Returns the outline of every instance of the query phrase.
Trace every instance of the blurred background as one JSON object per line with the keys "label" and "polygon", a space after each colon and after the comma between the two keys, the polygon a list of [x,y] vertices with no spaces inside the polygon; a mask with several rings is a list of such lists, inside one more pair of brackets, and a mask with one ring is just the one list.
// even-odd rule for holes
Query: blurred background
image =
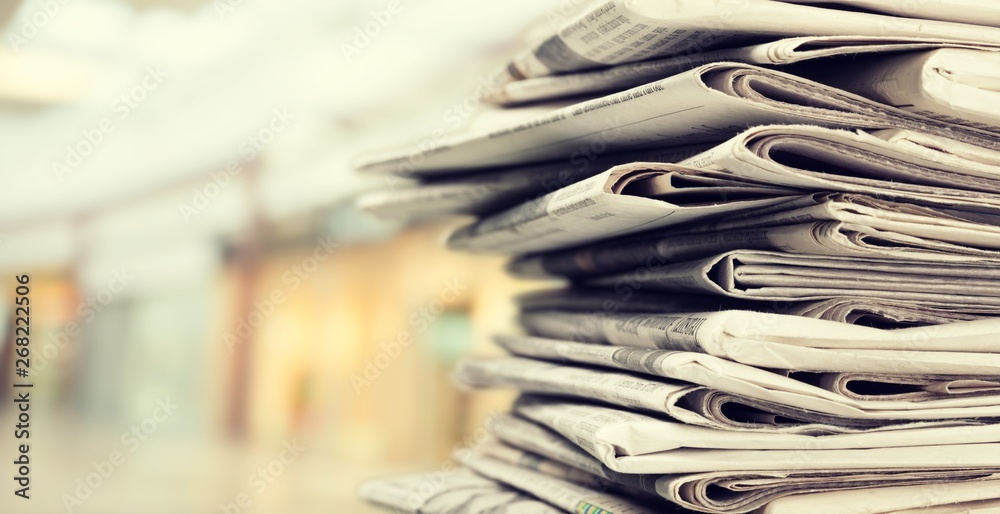
{"label": "blurred background", "polygon": [[12,479],[4,478],[0,511],[17,513],[376,512],[356,499],[355,490],[363,479],[405,471],[447,472],[450,452],[481,440],[483,419],[507,406],[510,394],[458,392],[447,378],[458,355],[491,353],[489,334],[509,327],[514,310],[508,297],[529,287],[504,277],[502,259],[451,254],[441,248],[442,235],[459,221],[405,226],[376,221],[353,208],[353,197],[367,189],[397,186],[391,179],[353,174],[349,163],[360,152],[467,126],[480,108],[474,89],[553,14],[574,6],[572,0],[515,0],[497,3],[450,0],[4,0],[0,10],[0,233],[0,370],[3,476],[13,474],[16,455],[12,322],[15,275],[31,274],[31,501],[15,498]]}

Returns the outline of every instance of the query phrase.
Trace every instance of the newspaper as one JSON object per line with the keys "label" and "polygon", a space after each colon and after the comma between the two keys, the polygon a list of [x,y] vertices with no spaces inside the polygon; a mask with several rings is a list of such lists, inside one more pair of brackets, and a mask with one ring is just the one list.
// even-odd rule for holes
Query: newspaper
{"label": "newspaper", "polygon": [[1000,149],[1000,141],[995,133],[934,120],[786,73],[738,63],[713,63],[635,88],[563,108],[518,124],[489,132],[475,132],[430,139],[411,146],[367,155],[356,165],[360,171],[390,173],[406,176],[438,176],[473,170],[560,159],[586,148],[615,152],[653,147],[676,146],[722,141],[751,126],[775,124],[811,124],[835,128],[908,129],[945,137],[985,148]]}
{"label": "newspaper", "polygon": [[778,314],[731,310],[725,311],[660,315],[652,314],[611,313],[598,317],[589,314],[560,311],[536,311],[521,313],[521,325],[532,334],[555,339],[622,346],[709,354],[752,366],[799,371],[995,376],[1000,370],[1000,354],[996,353],[995,334],[1000,326],[1000,319],[987,319],[932,326],[888,330]]}
{"label": "newspaper", "polygon": [[[982,441],[994,439],[997,426],[950,427],[816,436],[781,434],[760,434],[715,430],[689,426],[637,413],[584,403],[524,397],[515,405],[514,413],[553,430],[571,441],[614,471],[632,474],[669,474],[732,471],[803,471],[817,469],[840,471],[863,469],[875,470],[936,468],[943,469],[1000,468],[1000,444]],[[854,443],[860,439],[868,439],[868,444]]]}
{"label": "newspaper", "polygon": [[418,514],[559,514],[563,511],[517,492],[465,469],[460,469],[432,480],[426,474],[415,474],[374,480],[364,483],[359,490],[359,494],[368,501],[398,512]]}
{"label": "newspaper", "polygon": [[962,166],[979,163],[995,166],[1000,164],[1000,158],[997,151],[948,140],[939,136],[933,136],[911,130],[888,129],[872,132],[879,138],[890,142],[901,148],[908,147],[911,152],[922,153],[932,160],[939,159],[948,159],[952,157],[958,157],[963,160],[953,162],[960,163]]}
{"label": "newspaper", "polygon": [[1000,314],[998,307],[981,306],[971,307],[964,311],[951,308],[938,308],[922,306],[909,303],[870,298],[854,298],[848,297],[808,302],[796,302],[787,304],[784,314],[869,326],[886,329],[896,329],[917,326],[935,325],[995,317]]}
{"label": "newspaper", "polygon": [[591,95],[629,89],[714,62],[735,62],[765,65],[785,65],[822,59],[823,66],[829,64],[830,58],[871,54],[890,54],[947,48],[977,50],[982,52],[997,51],[1000,46],[940,39],[839,36],[808,36],[790,38],[742,47],[684,54],[666,58],[623,64],[607,68],[583,72],[531,78],[509,82],[499,85],[485,97],[488,101],[502,105],[513,105],[581,95]]}
{"label": "newspaper", "polygon": [[904,486],[867,488],[855,491],[834,491],[790,496],[776,500],[762,510],[762,514],[798,514],[805,512],[820,514],[927,514],[962,513],[991,514],[1000,511],[1000,479],[978,482],[939,484],[928,486]]}
{"label": "newspaper", "polygon": [[[814,376],[802,376],[803,379],[814,380],[822,387],[846,397],[862,400],[881,399],[896,399],[921,401],[938,398],[945,394],[955,396],[996,394],[1000,393],[1000,377],[994,376],[974,377],[939,375],[904,375],[898,376],[867,373],[825,373]],[[885,385],[890,385],[889,393],[880,389]]]}
{"label": "newspaper", "polygon": [[567,289],[537,291],[520,295],[517,300],[522,311],[545,310],[585,312],[598,317],[604,314],[625,312],[662,314],[726,310],[746,310],[784,314],[883,328],[900,328],[976,320],[1000,315],[1000,307],[970,307],[968,311],[927,307],[905,302],[849,297],[807,302],[762,302],[707,295],[655,292],[638,290],[619,293],[608,289],[574,287]]}
{"label": "newspaper", "polygon": [[[925,37],[1000,44],[1000,31],[994,28],[953,22],[933,21],[830,9],[824,7],[757,0],[735,2],[724,0],[679,0],[666,3],[655,0],[610,0],[598,2],[566,19],[550,36],[517,55],[508,66],[508,75],[514,80],[676,55],[696,53],[715,48],[743,46],[752,38],[779,38],[793,36]],[[868,2],[884,4],[883,10],[901,7],[908,16],[934,15],[943,12],[961,13],[959,18],[974,23],[996,24],[998,6],[980,0],[977,10],[963,11],[964,5],[910,10],[911,6],[936,2]]]}
{"label": "newspaper", "polygon": [[[608,480],[614,480],[613,472],[575,444],[557,433],[538,424],[513,415],[500,415],[491,418],[491,422],[487,427],[491,435],[504,444],[540,455],[564,464],[568,465],[585,473]],[[647,487],[647,492],[653,490]]]}
{"label": "newspaper", "polygon": [[888,259],[791,254],[771,251],[735,250],[698,260],[666,264],[653,269],[642,268],[620,274],[596,278],[586,283],[590,285],[610,287],[619,292],[634,289],[673,291],[723,295],[736,298],[772,301],[807,301],[843,297],[862,297],[893,300],[943,308],[974,309],[981,305],[1000,307],[1000,296],[996,296],[996,287],[1000,286],[1000,267],[990,263],[977,264],[963,263],[907,261]]}
{"label": "newspaper", "polygon": [[778,0],[786,3],[809,4],[837,4],[850,7],[905,17],[947,21],[987,26],[1000,27],[1000,6],[992,0],[964,0],[956,1],[934,0],[915,2],[904,0]]}
{"label": "newspaper", "polygon": [[566,277],[579,278],[602,275],[700,258],[732,250],[770,250],[801,254],[887,258],[941,262],[963,262],[973,264],[1000,264],[1000,217],[926,207],[853,194],[815,194],[800,197],[769,208],[744,211],[724,219],[645,233],[636,237],[610,239],[576,248],[518,257],[510,263],[509,270],[520,276],[532,278]]}
{"label": "newspaper", "polygon": [[832,130],[814,126],[771,126],[750,129],[709,151],[680,164],[728,173],[744,179],[811,190],[870,194],[946,208],[991,212],[996,213],[997,197],[995,188],[1000,168],[996,165],[999,153],[926,133],[918,135],[909,130],[903,138],[898,131],[868,133]]}
{"label": "newspaper", "polygon": [[[477,447],[476,451],[479,455],[517,466],[524,467],[555,478],[600,491],[607,491],[618,488],[618,484],[611,480],[582,470],[564,463],[546,458],[505,444],[497,441],[487,441]],[[584,458],[593,460],[593,458],[583,454]],[[598,467],[601,465],[594,460]],[[628,491],[628,495],[634,491]]]}
{"label": "newspaper", "polygon": [[[859,412],[846,400],[830,402],[819,395],[758,390],[760,386],[746,385],[742,388],[748,394],[737,394],[676,381],[606,370],[599,370],[522,358],[502,359],[471,359],[463,361],[456,372],[456,379],[461,385],[484,388],[514,388],[526,393],[551,395],[597,401],[623,408],[667,415],[683,423],[719,430],[788,434],[821,435],[869,432],[980,423],[974,417],[1000,417],[1000,389],[987,387],[988,380],[953,380],[956,388],[975,383],[982,386],[978,393],[955,394],[953,399],[940,400],[944,395],[928,391],[923,398],[875,400],[852,402],[863,407],[870,405],[883,408],[863,411],[856,417],[843,416],[848,412]],[[695,379],[701,382],[725,382],[729,389],[742,389],[734,384],[740,381],[711,375]],[[798,405],[817,405],[819,409],[810,409],[761,398],[787,396]],[[947,420],[902,424],[900,415],[908,419]],[[871,387],[893,385],[891,380],[875,382]],[[893,411],[884,408],[890,404],[910,409]],[[788,377],[772,377],[773,382],[789,381]],[[689,364],[686,372],[696,371],[697,366]],[[787,389],[794,389],[796,384],[788,384]],[[835,416],[824,411],[837,411]],[[926,406],[920,399],[930,400]],[[661,360],[671,360],[661,355]]]}
{"label": "newspaper", "polygon": [[468,453],[458,458],[462,463],[482,475],[530,494],[569,513],[601,513],[605,512],[619,514],[657,514],[660,506],[656,507],[644,504],[639,501],[597,490],[546,475],[542,473],[472,453]]}
{"label": "newspaper", "polygon": [[[692,424],[734,430],[814,434],[843,433],[878,428],[900,429],[903,425],[891,421],[937,420],[996,417],[999,390],[991,377],[927,375],[885,375],[878,379],[875,374],[793,372],[790,377],[699,354],[592,345],[528,338],[511,337],[500,341],[501,345],[518,355],[553,360],[560,359],[576,366],[523,358],[463,361],[456,376],[461,384],[479,387],[510,387],[529,392],[589,398],[611,404],[665,414]],[[865,380],[864,395],[853,393],[850,381]],[[579,367],[580,364],[627,370],[640,375]],[[915,393],[893,394],[901,384],[910,384]]]}
{"label": "newspaper", "polygon": [[676,225],[712,216],[781,203],[794,193],[791,189],[754,184],[720,175],[664,163],[633,163],[619,166],[539,198],[484,218],[479,221],[456,230],[448,239],[449,248],[468,251],[485,252],[526,253],[595,241],[613,236]]}
{"label": "newspaper", "polygon": [[587,145],[573,152],[568,158],[549,163],[523,166],[416,184],[403,188],[370,191],[357,199],[358,207],[381,218],[414,220],[456,214],[482,215],[494,213],[568,186],[607,170],[616,165],[634,162],[657,162],[672,163],[692,157],[709,149],[712,145],[691,145],[679,147],[667,147],[636,152],[605,154],[602,145],[592,149]]}
{"label": "newspaper", "polygon": [[[789,199],[786,207],[773,207],[795,192],[792,188],[852,193],[848,201],[859,205],[839,207],[865,211],[853,217],[840,213],[841,223],[804,223],[758,230],[760,223],[746,221],[752,216],[740,216],[741,222],[713,226],[711,234],[678,239],[665,245],[677,253],[666,258],[675,261],[737,248],[772,249],[822,255],[899,256],[900,252],[920,254],[928,261],[968,256],[998,257],[1000,208],[1000,168],[1000,153],[930,135],[896,131],[877,135],[807,126],[768,126],[751,129],[715,148],[681,163],[690,168],[664,164],[634,163],[617,167],[536,200],[503,211],[457,231],[448,242],[452,248],[471,251],[538,252],[664,227],[753,208],[751,199],[773,209],[755,214],[817,206],[821,198]],[[939,207],[931,210],[896,202],[863,199],[859,193]],[[672,215],[658,203],[638,196],[656,197],[682,207]],[[763,217],[764,227],[776,221]],[[957,209],[980,211],[968,214]],[[719,234],[728,227],[736,231]],[[787,224],[797,218],[782,218]]]}
{"label": "newspaper", "polygon": [[873,470],[861,469],[841,471],[818,470],[765,472],[734,472],[730,471],[667,475],[628,475],[612,471],[561,436],[528,421],[508,415],[492,428],[494,434],[507,446],[503,450],[491,445],[484,451],[495,458],[559,477],[579,477],[590,484],[610,482],[630,487],[643,495],[654,494],[685,508],[701,512],[745,513],[759,509],[780,498],[791,495],[906,485],[928,485],[941,487],[958,482],[1000,480],[1000,468],[950,469],[932,468],[905,470]]}
{"label": "newspaper", "polygon": [[729,216],[708,222],[685,227],[686,233],[708,233],[741,229],[774,227],[806,222],[835,221],[871,227],[878,230],[898,233],[957,244],[989,249],[1000,248],[992,237],[976,237],[972,234],[996,234],[1000,216],[987,213],[980,213],[958,210],[940,206],[930,207],[869,196],[846,193],[819,193],[803,196],[771,208],[748,211],[738,216]]}
{"label": "newspaper", "polygon": [[[969,397],[997,393],[995,376],[871,373],[851,371],[836,373],[815,373],[792,371],[781,374],[699,353],[589,344],[525,336],[499,336],[496,343],[512,354],[566,364],[587,365],[628,371],[702,386],[718,392],[696,398],[706,406],[714,405],[719,408],[700,407],[700,411],[723,410],[722,402],[729,401],[739,406],[740,416],[752,411],[742,407],[751,406],[757,410],[774,409],[777,405],[796,408],[811,416],[823,414],[840,418],[839,423],[859,427],[867,425],[862,420],[872,420],[867,426],[885,425],[890,420],[984,418],[993,416],[995,398],[980,397],[970,402]],[[774,424],[774,420],[760,415],[752,418],[759,425]],[[856,388],[850,383],[856,380],[866,381]],[[900,392],[899,384],[907,384],[906,392]],[[741,428],[759,428],[750,422]],[[731,426],[737,426],[736,420],[729,420]]]}
{"label": "newspaper", "polygon": [[841,88],[871,99],[948,123],[958,123],[996,131],[1000,124],[1000,53],[953,48],[894,55],[867,56],[847,61],[831,61],[794,67],[789,71],[832,86]]}
{"label": "newspaper", "polygon": [[[520,468],[524,468],[598,491],[611,493],[643,501],[657,507],[668,508],[673,507],[670,512],[684,510],[664,502],[664,498],[657,493],[655,481],[643,476],[630,476],[618,474],[605,468],[593,458],[574,447],[574,452],[600,469],[599,474],[594,474],[577,468],[572,465],[511,445],[496,440],[480,445],[477,449],[478,453],[485,457],[506,463]],[[525,421],[521,423],[540,430],[545,430],[532,423]]]}

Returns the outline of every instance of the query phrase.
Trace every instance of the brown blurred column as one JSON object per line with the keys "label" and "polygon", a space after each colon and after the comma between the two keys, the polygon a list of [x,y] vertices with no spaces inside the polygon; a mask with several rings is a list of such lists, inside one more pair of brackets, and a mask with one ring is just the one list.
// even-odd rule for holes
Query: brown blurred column
{"label": "brown blurred column", "polygon": [[236,278],[236,315],[231,333],[237,338],[237,344],[234,345],[232,363],[233,368],[231,390],[227,420],[227,431],[234,439],[243,439],[247,434],[253,342],[256,330],[246,340],[240,336],[238,329],[241,321],[247,321],[254,308],[254,297],[263,257],[263,239],[266,226],[256,195],[257,187],[256,170],[252,162],[244,172],[251,198],[252,219],[249,230],[245,237],[232,246],[227,257],[235,272]]}

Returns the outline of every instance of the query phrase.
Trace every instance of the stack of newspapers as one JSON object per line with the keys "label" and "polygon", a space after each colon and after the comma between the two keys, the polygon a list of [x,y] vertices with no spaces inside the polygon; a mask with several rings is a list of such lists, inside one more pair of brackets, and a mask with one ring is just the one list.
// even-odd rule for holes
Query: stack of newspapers
{"label": "stack of newspapers", "polygon": [[605,0],[550,17],[551,30],[512,59],[492,80],[483,98],[496,106],[492,123],[460,133],[435,133],[411,146],[368,156],[359,169],[400,179],[359,199],[361,207],[383,218],[416,219],[458,214],[476,217],[447,238],[452,250],[511,255],[510,273],[529,279],[560,279],[564,287],[519,297],[521,334],[496,337],[510,357],[463,360],[454,375],[462,387],[519,389],[512,411],[489,422],[490,441],[455,456],[459,466],[367,483],[360,493],[375,503],[404,512],[442,513],[887,513],[1000,512],[1000,3],[995,0]]}

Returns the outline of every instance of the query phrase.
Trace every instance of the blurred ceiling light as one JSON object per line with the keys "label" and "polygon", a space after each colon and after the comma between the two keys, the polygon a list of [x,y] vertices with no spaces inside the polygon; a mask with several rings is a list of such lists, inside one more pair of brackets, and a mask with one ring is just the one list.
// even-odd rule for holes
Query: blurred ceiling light
{"label": "blurred ceiling light", "polygon": [[45,104],[57,104],[70,103],[80,99],[88,90],[102,73],[102,68],[89,62],[61,57],[40,52],[24,51],[17,52],[0,48],[0,100],[18,103]]}
{"label": "blurred ceiling light", "polygon": [[32,226],[30,230],[25,230],[0,233],[0,244],[4,248],[0,255],[0,269],[24,269],[29,266],[33,269],[55,268],[67,266],[71,263],[76,251],[72,222],[68,221],[58,221],[58,222]]}
{"label": "blurred ceiling light", "polygon": [[[211,3],[214,0],[126,0],[126,3],[130,4],[135,7],[141,9],[168,8],[182,10],[193,11],[205,4]],[[239,0],[221,0],[228,5],[238,5]]]}

